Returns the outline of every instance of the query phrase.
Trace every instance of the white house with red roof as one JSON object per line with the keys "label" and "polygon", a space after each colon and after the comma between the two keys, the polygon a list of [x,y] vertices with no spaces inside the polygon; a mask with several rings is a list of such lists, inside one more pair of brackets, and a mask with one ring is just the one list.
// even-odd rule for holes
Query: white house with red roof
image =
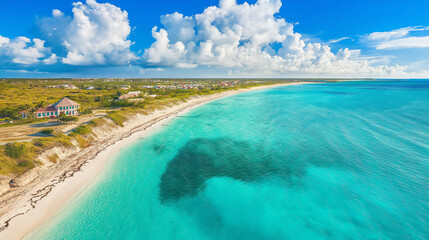
{"label": "white house with red roof", "polygon": [[[49,105],[45,108],[40,108],[35,111],[34,110],[33,116],[36,118],[43,118],[48,117],[53,118],[57,117],[62,114],[64,114],[70,116],[78,115],[78,109],[80,108],[80,104],[77,103],[65,97],[65,98],[54,104]],[[28,118],[28,117],[31,112],[32,111],[26,110],[22,111],[21,110],[22,118]]]}

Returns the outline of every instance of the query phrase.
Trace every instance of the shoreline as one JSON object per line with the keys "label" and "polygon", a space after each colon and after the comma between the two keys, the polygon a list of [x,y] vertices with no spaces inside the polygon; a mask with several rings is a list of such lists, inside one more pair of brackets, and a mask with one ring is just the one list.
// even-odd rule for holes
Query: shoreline
{"label": "shoreline", "polygon": [[56,167],[52,170],[52,175],[44,178],[41,176],[28,186],[23,186],[18,193],[5,197],[4,195],[0,197],[0,203],[7,204],[2,208],[7,208],[4,213],[0,218],[0,239],[21,239],[57,215],[59,211],[66,206],[68,202],[74,199],[88,188],[94,185],[97,177],[103,171],[108,163],[112,161],[120,150],[139,139],[149,135],[177,116],[185,114],[195,108],[215,100],[240,93],[245,92],[282,86],[308,84],[313,82],[297,82],[295,83],[288,83],[262,86],[245,89],[233,90],[211,95],[196,97],[171,107],[141,117],[136,116],[137,119],[131,119],[126,126],[112,131],[111,136],[107,135],[104,139],[71,157],[75,162],[67,164],[64,168]]}

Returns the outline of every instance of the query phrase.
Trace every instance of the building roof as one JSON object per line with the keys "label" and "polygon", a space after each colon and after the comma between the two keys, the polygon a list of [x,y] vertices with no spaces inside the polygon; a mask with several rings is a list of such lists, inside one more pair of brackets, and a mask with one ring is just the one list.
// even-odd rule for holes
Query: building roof
{"label": "building roof", "polygon": [[[48,106],[46,107],[48,108],[39,108],[35,111],[33,112],[36,113],[53,112],[54,112],[58,111],[57,110],[52,104]],[[19,113],[24,113],[26,114],[30,112],[30,110],[35,109],[33,108],[29,108],[31,109],[24,110]]]}
{"label": "building roof", "polygon": [[134,97],[138,97],[141,93],[140,91],[132,91],[134,92],[130,92],[126,94],[121,95],[119,98],[121,100],[122,100]]}
{"label": "building roof", "polygon": [[35,112],[35,113],[39,113],[46,112],[46,108],[38,108]]}
{"label": "building roof", "polygon": [[51,112],[51,111],[55,111],[56,113],[57,109],[53,106],[53,104],[49,105],[48,105],[46,109],[46,111]]}
{"label": "building roof", "polygon": [[79,105],[79,104],[71,100],[66,97],[64,98],[58,102],[54,104],[50,105],[51,106],[58,108],[56,107],[62,107],[75,106]]}

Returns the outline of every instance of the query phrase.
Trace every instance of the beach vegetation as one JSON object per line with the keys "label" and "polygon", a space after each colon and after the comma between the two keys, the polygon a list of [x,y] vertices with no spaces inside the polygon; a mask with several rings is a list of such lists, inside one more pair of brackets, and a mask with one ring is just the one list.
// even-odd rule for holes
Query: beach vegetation
{"label": "beach vegetation", "polygon": [[100,126],[104,124],[105,122],[105,120],[101,118],[97,118],[92,120],[87,124],[94,126]]}
{"label": "beach vegetation", "polygon": [[35,164],[27,160],[21,160],[23,161],[19,161],[17,165],[17,166],[23,168],[21,167],[27,168],[31,166],[32,165],[33,165]]}
{"label": "beach vegetation", "polygon": [[91,143],[91,141],[90,140],[79,135],[77,135],[73,138],[77,141],[79,149],[80,148],[84,148],[88,147]]}
{"label": "beach vegetation", "polygon": [[73,116],[69,116],[63,115],[65,116],[61,116],[59,120],[66,123],[75,122],[79,121],[78,120],[78,117]]}
{"label": "beach vegetation", "polygon": [[90,128],[90,127],[87,126],[89,125],[82,125],[78,126],[75,130],[74,128],[73,132],[79,135],[86,135],[91,133],[92,132]]}
{"label": "beach vegetation", "polygon": [[5,145],[0,146],[0,174],[5,175],[11,174],[18,175],[35,166],[35,161],[34,161],[36,154],[37,149],[33,146],[31,142],[23,142],[19,143],[9,143]]}
{"label": "beach vegetation", "polygon": [[94,112],[90,109],[86,108],[87,109],[82,109],[80,112],[81,115],[86,115],[91,114]]}
{"label": "beach vegetation", "polygon": [[42,134],[46,135],[50,135],[55,131],[52,129],[43,129],[43,130],[39,132]]}
{"label": "beach vegetation", "polygon": [[47,157],[49,161],[55,164],[58,163],[59,158],[58,154],[54,153],[55,154],[50,155]]}
{"label": "beach vegetation", "polygon": [[115,124],[123,127],[125,125],[123,124],[126,119],[126,117],[118,111],[113,111],[109,113],[105,116],[108,118],[112,120]]}
{"label": "beach vegetation", "polygon": [[19,158],[25,153],[26,149],[25,144],[21,143],[10,143],[6,144],[6,152],[5,150],[6,155],[12,158],[17,159]]}

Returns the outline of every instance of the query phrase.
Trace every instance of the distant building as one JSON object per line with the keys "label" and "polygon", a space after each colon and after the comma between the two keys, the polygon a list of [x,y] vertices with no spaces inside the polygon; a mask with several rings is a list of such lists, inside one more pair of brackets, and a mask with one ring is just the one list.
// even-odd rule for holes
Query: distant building
{"label": "distant building", "polygon": [[[57,117],[61,114],[63,113],[66,115],[71,116],[78,115],[78,109],[80,108],[80,104],[77,103],[67,98],[64,98],[58,102],[54,104],[49,105],[45,108],[40,108],[35,111],[34,110],[33,116],[36,118],[43,118],[48,117],[53,118]],[[31,113],[30,109],[28,110],[21,111],[22,117],[23,118],[28,118]]]}
{"label": "distant building", "polygon": [[121,95],[119,98],[119,100],[124,100],[126,99],[138,97],[141,93],[140,91],[132,91],[134,92],[129,92],[126,94]]}
{"label": "distant building", "polygon": [[85,89],[89,90],[92,90],[96,87],[92,86],[90,86]]}
{"label": "distant building", "polygon": [[72,84],[64,84],[61,86],[67,89],[79,89],[79,88]]}
{"label": "distant building", "polygon": [[79,88],[72,84],[60,84],[56,85],[49,85],[45,87],[54,88],[58,88],[73,89],[79,89]]}
{"label": "distant building", "polygon": [[53,88],[58,88],[73,89],[79,89],[79,88],[72,84],[59,84],[57,85],[49,85],[46,87]]}
{"label": "distant building", "polygon": [[129,85],[121,85],[121,90],[127,90],[131,87]]}

